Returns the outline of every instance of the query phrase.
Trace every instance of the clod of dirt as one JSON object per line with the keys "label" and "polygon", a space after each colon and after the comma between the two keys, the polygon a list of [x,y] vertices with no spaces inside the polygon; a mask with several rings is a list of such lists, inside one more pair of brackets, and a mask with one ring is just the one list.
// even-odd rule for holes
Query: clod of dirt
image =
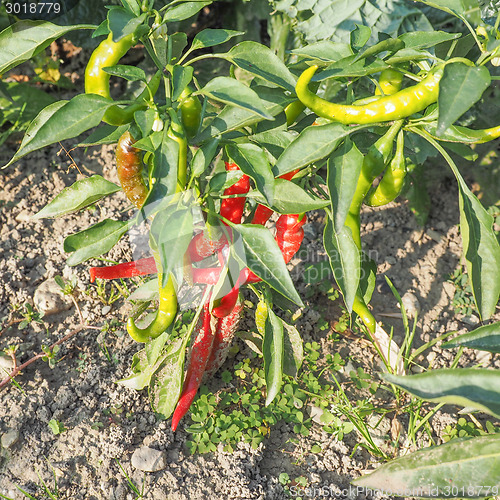
{"label": "clod of dirt", "polygon": [[48,316],[62,312],[71,308],[72,304],[67,297],[63,294],[61,289],[54,280],[50,279],[43,282],[36,290],[34,296],[34,305],[43,316]]}

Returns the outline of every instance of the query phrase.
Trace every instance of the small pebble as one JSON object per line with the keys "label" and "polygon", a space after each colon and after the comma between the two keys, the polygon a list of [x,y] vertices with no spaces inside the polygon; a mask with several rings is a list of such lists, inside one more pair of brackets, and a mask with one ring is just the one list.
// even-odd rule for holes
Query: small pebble
{"label": "small pebble", "polygon": [[156,472],[165,469],[167,464],[165,452],[156,450],[145,446],[136,449],[132,455],[131,459],[131,463],[134,468],[147,472]]}
{"label": "small pebble", "polygon": [[3,448],[8,449],[12,447],[18,442],[19,438],[19,431],[15,429],[11,429],[2,435],[1,440],[1,444]]}
{"label": "small pebble", "polygon": [[11,372],[14,367],[14,363],[11,357],[1,352],[0,353],[0,376],[2,379],[4,373],[8,374]]}
{"label": "small pebble", "polygon": [[109,313],[111,309],[111,306],[107,305],[103,307],[101,312],[103,316],[104,315],[105,315]]}
{"label": "small pebble", "polygon": [[402,298],[402,303],[409,318],[413,318],[419,313],[421,309],[420,304],[417,298],[414,294],[410,292],[406,292]]}

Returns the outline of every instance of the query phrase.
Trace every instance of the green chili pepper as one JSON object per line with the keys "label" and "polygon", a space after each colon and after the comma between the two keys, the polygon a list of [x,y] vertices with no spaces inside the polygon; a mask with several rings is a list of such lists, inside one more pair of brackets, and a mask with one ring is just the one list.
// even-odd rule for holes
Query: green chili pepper
{"label": "green chili pepper", "polygon": [[406,174],[406,166],[404,152],[404,132],[400,131],[397,138],[396,150],[394,156],[381,181],[375,189],[372,188],[365,199],[365,203],[370,206],[383,206],[394,200],[400,193],[403,187]]}
{"label": "green chili pepper", "polygon": [[[134,38],[133,33],[124,37],[115,43],[111,32],[108,37],[96,48],[89,59],[85,72],[85,92],[97,94],[110,99],[110,95],[109,84],[110,74],[106,73],[103,68],[116,65],[134,44]],[[151,90],[151,95],[155,94],[159,86],[161,79],[161,73],[159,70],[153,77],[146,88],[138,98],[137,102],[125,108],[121,108],[115,105],[107,109],[103,117],[103,121],[111,125],[117,126],[129,123],[133,120],[133,116],[136,111],[147,108],[143,100],[149,100]]]}
{"label": "green chili pepper", "polygon": [[375,91],[375,95],[391,95],[395,94],[400,91],[404,74],[400,72],[391,68],[389,68],[382,71],[379,80],[379,87],[377,87]]}
{"label": "green chili pepper", "polygon": [[159,295],[159,307],[155,317],[151,323],[146,328],[142,329],[136,326],[133,318],[129,318],[127,324],[127,331],[132,338],[138,342],[146,342],[152,338],[156,338],[170,326],[176,317],[177,309],[177,297],[174,282],[171,275],[165,287],[161,287],[162,279],[162,273],[158,273],[158,279],[160,284]]}
{"label": "green chili pepper", "polygon": [[[163,276],[160,258],[157,252],[153,252],[157,266],[158,271],[160,301],[158,310],[155,318],[151,324],[143,330],[136,326],[133,318],[129,318],[127,325],[127,330],[131,337],[138,342],[146,342],[151,338],[155,338],[166,330],[174,320],[177,312],[177,298],[173,278],[171,274],[165,287],[162,287],[162,282]],[[170,109],[171,123],[167,135],[179,145],[178,157],[177,182],[176,192],[180,192],[184,189],[186,181],[187,159],[187,140],[182,126],[179,122],[173,109]]]}
{"label": "green chili pepper", "polygon": [[440,141],[465,143],[470,144],[482,144],[498,138],[500,137],[500,126],[492,127],[487,129],[475,130],[456,125],[449,127],[444,133],[437,136],[436,133],[436,125],[424,127],[427,132],[436,139]]}
{"label": "green chili pepper", "polygon": [[[344,224],[351,229],[353,238],[356,245],[361,251],[360,224],[360,211],[362,203],[368,192],[374,179],[382,172],[388,159],[392,155],[393,143],[395,138],[401,128],[403,121],[401,120],[394,123],[385,134],[372,145],[365,156],[355,192]],[[360,290],[357,291],[353,305],[353,309],[360,317],[371,332],[375,333],[376,323],[375,319],[369,310],[361,294]]]}
{"label": "green chili pepper", "polygon": [[309,84],[318,67],[312,66],[302,73],[297,82],[296,89],[297,96],[305,105],[319,116],[337,121],[344,124],[367,124],[397,120],[407,117],[424,109],[437,100],[439,89],[439,82],[443,73],[443,66],[438,66],[425,77],[420,83],[402,90],[391,96],[385,96],[373,102],[361,106],[338,104],[332,103],[321,98],[309,90]]}
{"label": "green chili pepper", "polygon": [[187,139],[185,131],[174,110],[170,107],[169,112],[171,120],[169,129],[167,133],[168,137],[177,143],[179,148],[178,153],[177,185],[176,192],[184,191],[187,178]]}
{"label": "green chili pepper", "polygon": [[292,125],[300,114],[306,107],[300,100],[296,100],[286,106],[284,110],[286,117],[287,122],[287,126]]}
{"label": "green chili pepper", "polygon": [[201,123],[201,116],[202,106],[197,96],[191,96],[193,90],[189,87],[186,87],[180,96],[181,102],[180,107],[182,124],[188,137],[194,137],[198,131]]}

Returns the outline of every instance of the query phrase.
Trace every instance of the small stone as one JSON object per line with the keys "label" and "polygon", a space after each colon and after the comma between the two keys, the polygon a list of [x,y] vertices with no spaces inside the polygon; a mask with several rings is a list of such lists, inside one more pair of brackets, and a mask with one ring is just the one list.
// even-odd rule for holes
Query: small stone
{"label": "small stone", "polygon": [[0,376],[4,377],[3,376],[3,373],[8,374],[12,371],[14,367],[14,363],[11,357],[1,352],[0,353]]}
{"label": "small stone", "polygon": [[135,450],[131,458],[131,463],[134,468],[147,472],[156,472],[165,469],[167,465],[166,454],[164,451],[160,451],[144,446]]}
{"label": "small stone", "polygon": [[103,307],[101,312],[103,316],[107,314],[111,311],[111,306],[107,305]]}
{"label": "small stone", "polygon": [[2,435],[1,439],[1,443],[2,447],[7,449],[12,447],[16,444],[19,439],[19,431],[15,429],[11,429]]}
{"label": "small stone", "polygon": [[42,283],[35,292],[34,297],[34,303],[36,307],[42,314],[44,316],[55,314],[70,309],[72,306],[71,300],[64,295],[61,289],[53,279],[51,279]]}
{"label": "small stone", "polygon": [[432,229],[428,229],[426,232],[426,235],[433,240],[438,243],[440,243],[442,238],[442,235],[438,232]]}
{"label": "small stone", "polygon": [[471,316],[464,316],[459,319],[462,322],[470,326],[477,326],[480,322],[479,318],[478,317],[474,315],[469,315]]}
{"label": "small stone", "polygon": [[401,300],[407,314],[408,318],[414,318],[419,313],[421,309],[420,304],[417,298],[414,294],[410,292],[406,292],[403,296]]}

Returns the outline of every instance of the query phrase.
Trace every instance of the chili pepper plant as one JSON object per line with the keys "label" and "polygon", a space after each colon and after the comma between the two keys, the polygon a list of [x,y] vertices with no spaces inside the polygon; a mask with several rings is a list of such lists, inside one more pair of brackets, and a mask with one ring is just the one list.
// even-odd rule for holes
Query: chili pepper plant
{"label": "chili pepper plant", "polygon": [[[157,9],[153,0],[122,0],[123,6],[112,6],[101,25],[58,26],[46,21],[20,21],[1,32],[0,74],[42,52],[49,43],[72,30],[90,30],[99,43],[89,59],[85,74],[85,93],[49,104],[32,120],[16,153],[7,166],[34,151],[56,142],[70,140],[92,130],[79,146],[116,144],[116,165],[120,186],[95,174],[64,189],[34,217],[64,217],[123,189],[131,205],[128,220],[106,219],[78,233],[67,236],[64,242],[68,265],[75,266],[105,255],[133,226],[147,226],[150,245],[137,261],[89,269],[91,281],[157,274],[158,309],[151,321],[131,316],[125,328],[138,345],[129,377],[119,382],[134,390],[149,387],[154,410],[165,418],[172,417],[174,431],[192,403],[203,379],[216,372],[224,361],[244,310],[241,289],[250,288],[258,305],[255,318],[262,343],[267,405],[281,389],[283,374],[296,375],[302,362],[302,343],[294,328],[287,328],[277,309],[304,306],[286,267],[301,246],[308,211],[323,210],[325,220],[323,240],[333,273],[347,310],[360,318],[367,333],[388,363],[390,382],[405,387],[404,367],[396,347],[377,323],[369,306],[377,270],[361,240],[362,205],[382,206],[417,189],[427,164],[425,150],[440,155],[458,181],[463,253],[475,302],[483,322],[494,314],[500,291],[500,251],[492,218],[469,188],[450,153],[469,158],[474,155],[474,146],[500,138],[500,118],[486,127],[462,126],[461,118],[491,93],[500,49],[499,18],[493,27],[476,16],[472,24],[461,3],[455,8],[434,4],[463,21],[467,34],[438,31],[412,31],[396,37],[381,36],[374,43],[370,27],[356,26],[348,43],[323,41],[296,48],[283,60],[261,43],[246,41],[227,47],[240,32],[224,29],[204,29],[188,43],[185,33],[172,31],[172,23],[189,18],[210,2],[170,2]],[[155,69],[149,76],[140,68],[120,64],[120,60],[135,44],[141,44]],[[110,91],[110,75],[141,84],[140,93],[113,100]],[[216,58],[228,62],[229,72],[202,83],[197,77],[206,61]],[[189,324],[182,324],[182,307],[196,310]],[[324,93],[334,84],[339,90],[332,100]],[[482,409],[490,407],[476,398],[475,403]]]}

